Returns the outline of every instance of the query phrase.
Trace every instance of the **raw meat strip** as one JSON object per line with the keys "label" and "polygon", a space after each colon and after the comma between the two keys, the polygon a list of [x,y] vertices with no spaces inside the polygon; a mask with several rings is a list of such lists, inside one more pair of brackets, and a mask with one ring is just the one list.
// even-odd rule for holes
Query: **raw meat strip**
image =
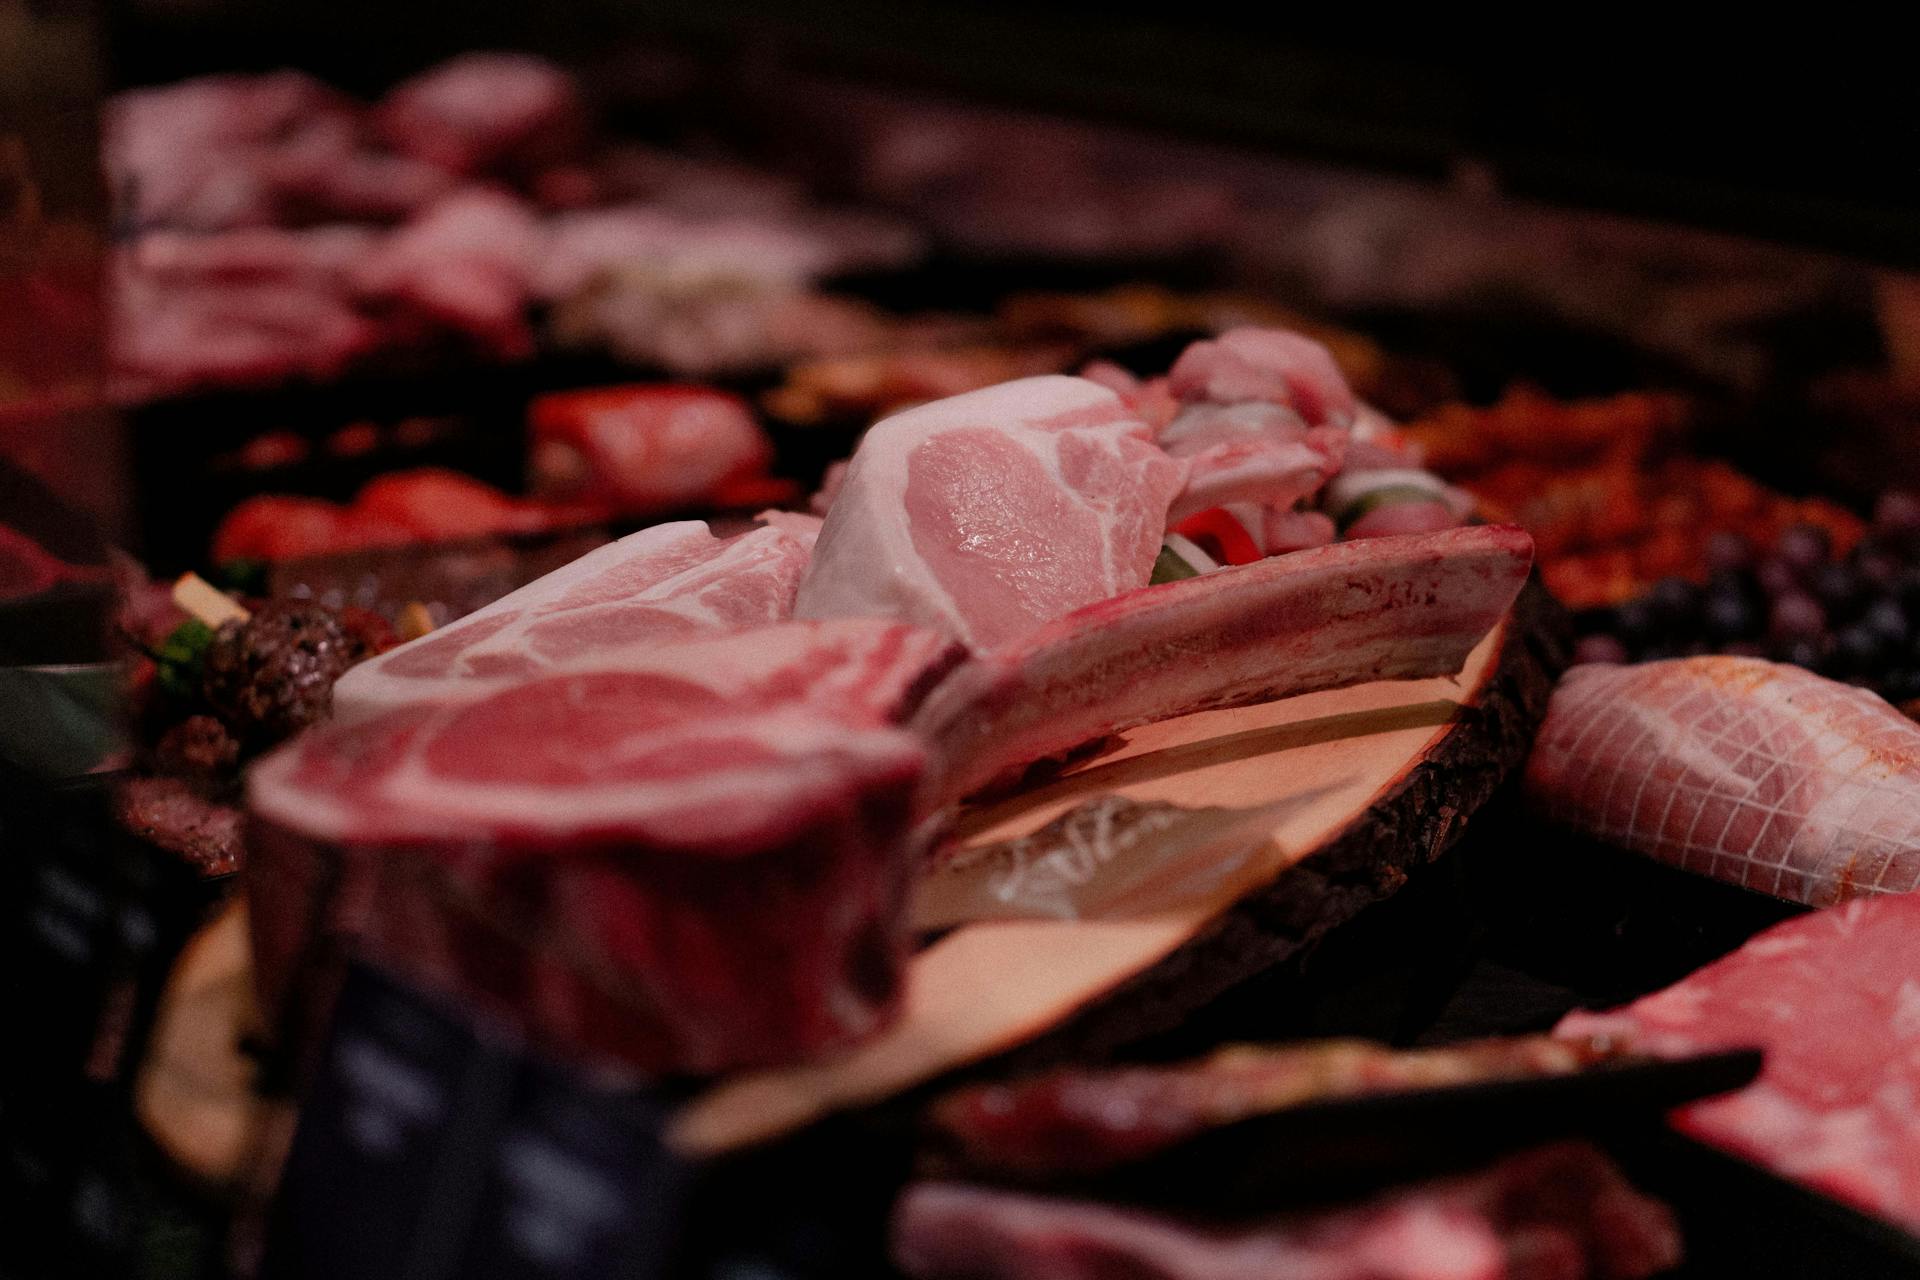
{"label": "raw meat strip", "polygon": [[1576,1037],[1626,1035],[1655,1055],[1758,1045],[1766,1055],[1760,1079],[1739,1092],[1681,1107],[1671,1118],[1677,1129],[1835,1197],[1920,1231],[1920,1000],[1920,896],[1861,899],[1779,924],[1668,989],[1611,1012],[1570,1014],[1555,1033]]}
{"label": "raw meat strip", "polygon": [[441,168],[464,173],[498,170],[527,172],[565,157],[584,139],[585,111],[570,76],[551,64],[530,55],[479,51],[456,57],[400,84],[375,109],[376,126],[398,149]]}
{"label": "raw meat strip", "polygon": [[286,996],[317,929],[432,988],[453,993],[513,1027],[577,1054],[609,1057],[648,1072],[686,1074],[796,1061],[874,1031],[893,1007],[906,952],[902,905],[911,868],[911,806],[924,749],[892,724],[958,655],[946,638],[899,624],[851,621],[783,624],[726,638],[630,651],[623,666],[536,679],[469,702],[422,705],[311,733],[264,760],[248,778],[254,832],[251,880],[260,987],[269,1010],[320,1015]]}
{"label": "raw meat strip", "polygon": [[1601,840],[1625,846],[1688,870],[1817,906],[1865,893],[1907,893],[1920,884],[1920,730],[1872,693],[1824,679],[1799,668],[1746,658],[1707,656],[1628,666],[1582,666],[1570,671],[1556,690],[1526,770],[1526,788],[1547,814]]}
{"label": "raw meat strip", "polygon": [[1516,526],[1484,526],[1433,534],[1330,545],[1139,590],[1083,608],[970,662],[938,689],[916,718],[915,727],[938,749],[937,800],[956,800],[1020,767],[1137,725],[1187,714],[1375,680],[1433,677],[1457,672],[1476,643],[1499,622],[1524,583],[1531,560],[1531,540]]}
{"label": "raw meat strip", "polygon": [[763,474],[773,460],[773,446],[745,403],[735,396],[708,388],[666,385],[615,387],[547,394],[534,400],[529,410],[536,486],[543,492],[602,499],[624,512],[668,510],[708,502],[730,482]]}
{"label": "raw meat strip", "polygon": [[1625,1057],[1627,1038],[1596,1042],[1541,1036],[1479,1041],[1420,1050],[1398,1050],[1368,1041],[1340,1040],[1266,1046],[1234,1044],[1195,1062],[1102,1068],[1071,1066],[1026,1079],[969,1086],[943,1097],[929,1109],[930,1128],[971,1174],[1016,1180],[1071,1179],[1106,1172],[1162,1152],[1216,1129],[1256,1116],[1329,1099],[1494,1081],[1571,1075],[1599,1062]]}
{"label": "raw meat strip", "polygon": [[1160,545],[1168,504],[1182,483],[1182,467],[1153,446],[1146,429],[1113,392],[1080,378],[1050,376],[1024,379],[943,400],[882,420],[863,439],[834,500],[796,601],[796,617],[887,616],[942,630],[976,649],[991,649],[1071,610],[1146,584]]}
{"label": "raw meat strip", "polygon": [[1293,1211],[1249,1223],[1201,1221],[1148,1211],[948,1183],[923,1183],[909,1188],[894,1212],[893,1259],[914,1280],[1196,1280],[1571,1280],[1589,1276],[1617,1280],[1653,1276],[1681,1259],[1681,1239],[1667,1208],[1637,1192],[1603,1154],[1585,1144],[1562,1144],[1513,1155],[1484,1172],[1391,1190],[1364,1202],[1336,1208]]}
{"label": "raw meat strip", "polygon": [[407,702],[478,695],[562,666],[586,662],[611,649],[734,631],[787,618],[811,545],[805,534],[767,526],[727,540],[714,538],[703,521],[684,521],[655,526],[598,549],[449,626],[414,640],[354,669],[335,686],[335,717],[349,722]]}

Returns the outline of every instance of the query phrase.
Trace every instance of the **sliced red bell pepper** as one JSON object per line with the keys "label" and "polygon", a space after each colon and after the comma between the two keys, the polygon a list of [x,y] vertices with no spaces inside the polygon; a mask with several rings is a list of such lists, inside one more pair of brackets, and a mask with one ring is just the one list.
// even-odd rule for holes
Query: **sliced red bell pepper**
{"label": "sliced red bell pepper", "polygon": [[1223,508],[1211,508],[1192,515],[1172,526],[1172,531],[1192,540],[1223,564],[1240,565],[1253,563],[1263,558],[1259,546],[1241,523]]}

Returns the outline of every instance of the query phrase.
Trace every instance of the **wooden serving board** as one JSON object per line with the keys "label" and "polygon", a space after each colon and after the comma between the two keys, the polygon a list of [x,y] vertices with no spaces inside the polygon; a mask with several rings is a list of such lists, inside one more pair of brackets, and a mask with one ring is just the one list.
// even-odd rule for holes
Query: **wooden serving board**
{"label": "wooden serving board", "polygon": [[1247,708],[1204,713],[1131,731],[1120,748],[1010,798],[974,807],[956,825],[964,850],[1029,835],[1082,804],[1111,796],[1259,819],[1260,839],[1231,847],[1218,875],[1183,878],[1172,901],[1146,893],[1092,918],[987,919],[959,925],[934,939],[911,963],[900,1020],[881,1036],[834,1060],[734,1078],[694,1099],[675,1120],[670,1139],[689,1154],[712,1155],[781,1137],[834,1112],[874,1105],[967,1068],[1021,1069],[1076,1058],[1100,1058],[1126,1042],[1168,1029],[1232,985],[1298,952],[1440,854],[1523,756],[1566,656],[1557,607],[1532,583],[1507,619],[1475,649],[1461,674],[1451,679],[1377,683]]}

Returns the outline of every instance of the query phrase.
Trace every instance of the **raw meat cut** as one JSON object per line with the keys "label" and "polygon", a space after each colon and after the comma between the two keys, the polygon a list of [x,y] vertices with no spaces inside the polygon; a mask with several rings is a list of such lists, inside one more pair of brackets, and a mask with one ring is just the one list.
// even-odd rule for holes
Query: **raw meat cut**
{"label": "raw meat cut", "polygon": [[1095,739],[1152,721],[1374,680],[1424,678],[1457,672],[1476,643],[1499,622],[1524,583],[1531,559],[1531,540],[1516,526],[1487,526],[1322,547],[1138,590],[1087,606],[977,658],[940,687],[915,719],[915,729],[937,748],[936,802],[956,800],[1031,762],[1052,758]]}
{"label": "raw meat cut", "polygon": [[703,521],[686,521],[654,526],[596,550],[449,626],[413,641],[353,670],[335,688],[335,717],[352,721],[407,702],[474,696],[552,670],[591,661],[610,650],[741,630],[786,618],[811,545],[806,536],[767,526],[727,540],[714,538]]}
{"label": "raw meat cut", "polygon": [[1672,1114],[1678,1130],[1845,1201],[1920,1231],[1920,980],[1920,896],[1891,896],[1858,900],[1778,924],[1670,988],[1608,1013],[1571,1013],[1555,1031],[1573,1037],[1629,1035],[1646,1051],[1661,1054],[1758,1045],[1766,1056],[1759,1080],[1734,1094],[1687,1105]]}
{"label": "raw meat cut", "polygon": [[1872,693],[1824,679],[1801,668],[1730,656],[1706,656],[1626,666],[1581,666],[1570,671],[1556,690],[1525,773],[1530,796],[1548,815],[1598,839],[1645,853],[1684,869],[1799,902],[1822,905],[1867,893],[1907,893],[1920,886],[1920,729]]}
{"label": "raw meat cut", "polygon": [[375,109],[376,128],[397,148],[437,167],[459,173],[504,170],[527,172],[565,157],[583,141],[586,121],[583,106],[570,76],[552,64],[525,54],[474,52],[454,58],[396,86]]}
{"label": "raw meat cut", "polygon": [[710,501],[729,484],[765,473],[773,459],[773,446],[744,402],[731,394],[698,387],[664,385],[599,388],[539,396],[529,408],[535,483],[540,492],[600,499],[624,513],[675,509]]}
{"label": "raw meat cut", "polygon": [[913,737],[891,726],[958,655],[946,638],[893,623],[789,623],[715,640],[629,650],[619,666],[535,679],[468,702],[416,706],[311,733],[266,759],[248,778],[255,833],[252,889],[263,996],[271,1010],[314,1016],[287,993],[316,930],[573,1053],[610,1057],[647,1072],[684,1074],[798,1060],[873,1031],[894,1005],[906,952],[902,905],[911,868],[911,802],[924,753]]}
{"label": "raw meat cut", "polygon": [[1603,1154],[1584,1144],[1563,1144],[1516,1154],[1479,1173],[1390,1190],[1364,1202],[1335,1208],[1299,1210],[1245,1223],[1202,1221],[1142,1210],[949,1183],[923,1183],[910,1187],[894,1211],[892,1254],[897,1265],[916,1280],[1093,1280],[1124,1275],[1132,1280],[1576,1280],[1587,1276],[1616,1280],[1652,1276],[1675,1265],[1681,1257],[1681,1238],[1667,1208],[1637,1192]]}
{"label": "raw meat cut", "polygon": [[1193,343],[1178,359],[1168,375],[1169,391],[1182,402],[1224,405],[1257,402],[1289,408],[1307,426],[1331,426],[1344,431],[1354,426],[1359,404],[1325,346],[1293,331],[1267,328],[1242,328],[1227,331],[1214,340]]}
{"label": "raw meat cut", "polygon": [[535,269],[544,249],[544,233],[531,207],[497,190],[469,189],[447,196],[391,235],[354,270],[354,287],[364,299],[401,304],[472,338],[486,351],[506,358],[531,354],[533,339],[526,317]]}
{"label": "raw meat cut", "polygon": [[942,630],[978,650],[992,649],[1074,609],[1145,585],[1160,545],[1168,503],[1182,482],[1182,468],[1153,445],[1146,429],[1113,392],[1083,379],[1051,376],[1019,380],[920,407],[876,423],[860,444],[831,508],[796,601],[796,617],[887,616]]}
{"label": "raw meat cut", "polygon": [[1480,1082],[1572,1074],[1599,1062],[1624,1056],[1627,1037],[1598,1042],[1534,1036],[1472,1042],[1422,1050],[1397,1050],[1371,1041],[1343,1040],[1269,1046],[1231,1045],[1195,1062],[1110,1068],[1070,1067],[1026,1079],[965,1087],[938,1100],[928,1111],[933,1133],[970,1174],[998,1178],[1059,1180],[1101,1173],[1154,1155],[1216,1128],[1258,1115],[1325,1099]]}

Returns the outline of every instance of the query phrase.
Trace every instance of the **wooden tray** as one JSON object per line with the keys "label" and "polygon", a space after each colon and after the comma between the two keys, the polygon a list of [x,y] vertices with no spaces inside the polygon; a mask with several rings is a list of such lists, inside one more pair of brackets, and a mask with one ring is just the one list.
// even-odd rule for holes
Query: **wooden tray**
{"label": "wooden tray", "polygon": [[1458,678],[1375,684],[1165,722],[1130,732],[1120,749],[1006,800],[972,808],[957,826],[968,849],[1030,834],[1084,802],[1114,793],[1140,803],[1258,813],[1267,821],[1263,839],[1210,884],[1185,884],[1177,904],[1089,919],[994,919],[961,925],[934,939],[912,963],[902,1017],[889,1031],[838,1060],[733,1078],[694,1100],[677,1118],[670,1138],[687,1153],[713,1155],[781,1137],[834,1112],[870,1106],[987,1063],[1003,1071],[1105,1056],[1121,1045],[1170,1029],[1227,988],[1311,946],[1325,932],[1392,891],[1447,847],[1523,756],[1566,655],[1558,613],[1537,585],[1530,585],[1507,620],[1477,647]]}

